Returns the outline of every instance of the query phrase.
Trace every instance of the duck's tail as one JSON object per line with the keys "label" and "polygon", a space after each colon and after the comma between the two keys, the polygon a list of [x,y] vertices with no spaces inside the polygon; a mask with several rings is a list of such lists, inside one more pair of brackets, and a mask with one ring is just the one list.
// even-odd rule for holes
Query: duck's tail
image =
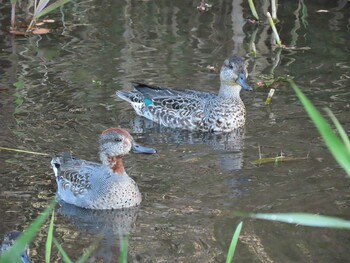
{"label": "duck's tail", "polygon": [[130,103],[133,103],[134,102],[133,98],[134,96],[132,92],[122,91],[117,91],[116,94],[118,97]]}

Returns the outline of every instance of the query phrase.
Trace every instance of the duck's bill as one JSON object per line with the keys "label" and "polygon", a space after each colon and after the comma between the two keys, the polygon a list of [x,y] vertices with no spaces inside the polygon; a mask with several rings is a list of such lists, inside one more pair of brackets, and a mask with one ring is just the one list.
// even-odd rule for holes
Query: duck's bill
{"label": "duck's bill", "polygon": [[152,154],[156,153],[156,150],[152,148],[141,146],[140,144],[134,143],[133,144],[133,152],[136,153]]}
{"label": "duck's bill", "polygon": [[241,73],[238,78],[238,82],[242,87],[245,90],[252,91],[253,89],[249,84],[248,86],[247,80],[245,74]]}

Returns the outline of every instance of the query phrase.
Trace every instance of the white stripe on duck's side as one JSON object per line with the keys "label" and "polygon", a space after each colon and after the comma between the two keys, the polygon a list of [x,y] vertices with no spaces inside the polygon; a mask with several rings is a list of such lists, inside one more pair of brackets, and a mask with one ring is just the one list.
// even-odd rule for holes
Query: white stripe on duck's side
{"label": "white stripe on duck's side", "polygon": [[248,85],[246,81],[247,75],[246,65],[242,58],[236,56],[232,56],[225,60],[220,72],[220,89],[218,95],[212,94],[208,92],[204,92],[192,90],[178,90],[153,86],[137,83],[133,83],[134,90],[129,92],[125,91],[117,91],[117,96],[131,104],[135,110],[137,114],[167,127],[191,130],[197,130],[213,132],[228,132],[242,127],[245,123],[245,117],[246,113],[244,104],[240,97],[241,88],[252,91],[252,87]]}
{"label": "white stripe on duck's side", "polygon": [[109,128],[103,132],[100,138],[100,156],[101,164],[77,159],[66,153],[62,155],[54,157],[51,162],[55,175],[58,188],[58,195],[63,201],[83,208],[96,209],[117,209],[131,207],[139,205],[141,201],[141,194],[135,181],[126,174],[122,160],[122,156],[128,154],[132,148],[136,151],[146,153],[155,153],[155,149],[143,147],[135,143],[131,135],[125,130],[118,128]]}

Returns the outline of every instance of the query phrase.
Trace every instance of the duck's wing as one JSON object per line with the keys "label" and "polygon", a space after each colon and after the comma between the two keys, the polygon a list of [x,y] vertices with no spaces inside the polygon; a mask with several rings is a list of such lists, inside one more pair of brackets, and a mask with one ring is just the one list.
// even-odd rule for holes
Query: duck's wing
{"label": "duck's wing", "polygon": [[166,88],[155,86],[151,86],[139,83],[133,83],[133,87],[134,87],[138,94],[138,98],[144,102],[146,106],[153,106],[166,108],[176,110],[184,109],[183,110],[191,111],[195,110],[199,107],[203,106],[206,100],[211,99],[216,96],[208,92],[203,92],[191,90],[181,90]]}
{"label": "duck's wing", "polygon": [[64,153],[63,155],[59,155],[54,157],[51,162],[53,167],[58,184],[60,184],[63,190],[72,192],[74,196],[84,195],[91,187],[90,178],[92,174],[91,170],[96,169],[100,166],[99,164],[82,160],[77,159],[72,156],[68,153]]}

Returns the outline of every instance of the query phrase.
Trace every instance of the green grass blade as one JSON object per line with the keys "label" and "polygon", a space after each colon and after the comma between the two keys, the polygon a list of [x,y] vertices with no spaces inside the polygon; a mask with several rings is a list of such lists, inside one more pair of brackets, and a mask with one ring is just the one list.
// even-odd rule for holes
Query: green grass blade
{"label": "green grass blade", "polygon": [[255,214],[249,214],[248,216],[252,218],[274,221],[285,222],[285,223],[301,225],[305,226],[318,227],[337,228],[350,229],[350,221],[344,220],[339,218],[319,215],[314,214],[302,213],[259,213]]}
{"label": "green grass blade", "polygon": [[51,212],[54,208],[56,204],[56,199],[52,200],[49,206],[35,219],[24,233],[17,239],[15,243],[10,250],[5,253],[0,259],[0,263],[17,262],[25,248],[35,237]]}
{"label": "green grass blade", "polygon": [[119,259],[119,263],[127,263],[128,249],[128,238],[126,237],[124,237],[121,244],[121,253]]}
{"label": "green grass blade", "polygon": [[59,251],[62,257],[62,260],[66,263],[73,263],[71,259],[69,258],[67,254],[59,243],[56,239],[57,238],[53,238],[53,242]]}
{"label": "green grass blade", "polygon": [[69,2],[71,0],[59,0],[54,3],[50,5],[45,8],[40,12],[36,14],[35,14],[34,18],[37,19],[44,15],[46,15],[46,14],[51,12],[56,9]]}
{"label": "green grass blade", "polygon": [[35,8],[34,17],[44,9],[47,5],[49,1],[50,0],[40,0],[36,7]]}
{"label": "green grass blade", "polygon": [[228,263],[232,262],[232,261],[236,247],[240,233],[242,228],[243,222],[240,222],[238,226],[237,226],[233,236],[231,242],[228,253],[226,260],[226,263]]}
{"label": "green grass blade", "polygon": [[53,235],[54,221],[54,211],[52,211],[52,215],[51,217],[50,224],[47,237],[46,246],[45,261],[46,263],[50,263],[51,254],[52,244]]}
{"label": "green grass blade", "polygon": [[256,19],[257,20],[259,21],[259,17],[256,10],[253,0],[248,0],[249,6],[253,15]]}
{"label": "green grass blade", "polygon": [[322,116],[316,108],[312,104],[308,98],[303,94],[296,84],[291,80],[287,80],[291,85],[299,98],[305,109],[319,131],[329,149],[333,156],[336,160],[343,168],[350,177],[350,155],[345,145],[337,136],[330,127],[326,120]]}
{"label": "green grass blade", "polygon": [[96,249],[98,245],[99,241],[95,242],[84,252],[84,253],[78,260],[76,263],[84,263],[88,260],[91,255]]}
{"label": "green grass blade", "polygon": [[344,129],[338,120],[333,113],[329,108],[327,108],[325,109],[327,113],[333,122],[338,131],[341,138],[347,149],[349,154],[350,154],[350,141]]}

